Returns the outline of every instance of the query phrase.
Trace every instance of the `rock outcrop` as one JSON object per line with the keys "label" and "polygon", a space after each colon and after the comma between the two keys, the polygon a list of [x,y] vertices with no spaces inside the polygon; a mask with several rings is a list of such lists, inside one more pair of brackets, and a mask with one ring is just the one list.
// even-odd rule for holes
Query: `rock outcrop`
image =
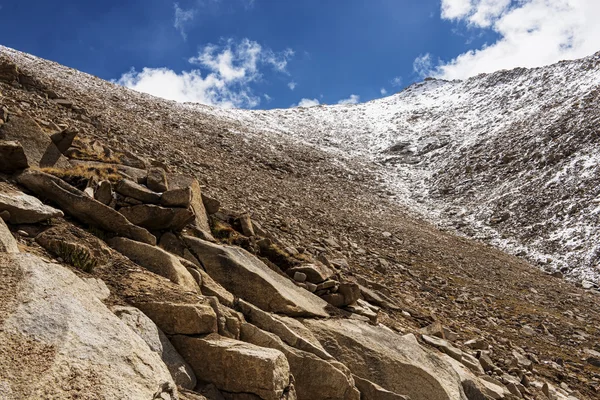
{"label": "rock outcrop", "polygon": [[15,188],[5,183],[0,182],[0,211],[7,211],[11,214],[8,220],[11,224],[33,224],[45,221],[49,219],[64,216],[63,212],[50,206],[44,205],[41,201],[34,197],[26,194]]}

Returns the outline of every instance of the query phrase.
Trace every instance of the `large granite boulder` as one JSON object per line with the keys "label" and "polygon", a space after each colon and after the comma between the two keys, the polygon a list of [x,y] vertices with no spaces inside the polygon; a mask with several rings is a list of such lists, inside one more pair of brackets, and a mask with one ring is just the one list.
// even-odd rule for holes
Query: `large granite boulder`
{"label": "large granite boulder", "polygon": [[194,215],[189,209],[183,208],[170,208],[147,204],[143,204],[130,207],[121,208],[119,211],[123,215],[132,223],[150,230],[180,230],[189,223],[194,220]]}
{"label": "large granite boulder", "polygon": [[0,211],[8,211],[10,214],[9,223],[14,224],[33,224],[45,221],[52,218],[63,217],[64,215],[62,211],[43,204],[40,200],[32,196],[26,194],[8,184],[0,182]]}
{"label": "large granite boulder", "polygon": [[182,237],[192,252],[202,264],[209,275],[226,289],[235,295],[255,305],[265,311],[284,314],[291,316],[324,317],[328,316],[326,309],[327,303],[313,294],[295,285],[289,280],[275,272],[253,255],[238,247],[220,245],[189,236]]}
{"label": "large granite boulder", "polygon": [[423,348],[412,334],[401,336],[382,325],[374,326],[361,321],[344,319],[316,320],[305,319],[304,323],[319,339],[326,350],[351,370],[354,375],[372,382],[387,390],[400,395],[407,395],[413,400],[467,400],[459,376],[449,364],[433,352]]}
{"label": "large granite boulder", "polygon": [[40,171],[28,169],[18,175],[18,182],[33,192],[50,200],[58,205],[65,212],[86,223],[97,226],[103,229],[144,243],[155,244],[157,239],[145,229],[134,225],[126,219],[123,215],[111,208],[91,198],[79,190],[58,178]]}
{"label": "large granite boulder", "polygon": [[157,392],[167,399],[175,399],[174,383],[168,370],[158,354],[152,351],[144,341],[130,329],[97,298],[90,294],[90,287],[68,269],[59,265],[48,263],[31,254],[0,254],[0,278],[5,286],[0,293],[0,382],[3,399],[56,399],[85,398],[112,399],[153,399]]}

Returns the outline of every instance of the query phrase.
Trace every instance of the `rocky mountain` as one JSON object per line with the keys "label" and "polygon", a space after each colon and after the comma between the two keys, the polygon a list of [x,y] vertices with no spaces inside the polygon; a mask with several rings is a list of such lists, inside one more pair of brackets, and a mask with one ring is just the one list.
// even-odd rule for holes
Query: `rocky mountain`
{"label": "rocky mountain", "polygon": [[[528,151],[514,151],[481,121],[494,122],[527,148],[539,125],[572,128],[539,150],[544,157],[556,154],[556,165],[594,147],[594,101],[577,108],[571,99],[589,96],[597,75],[597,57],[547,68],[572,72],[566,83],[583,82],[570,95],[553,86],[552,95],[564,103],[521,104],[533,116],[518,129],[490,111],[507,91],[501,80],[524,81],[542,70],[503,72],[463,82],[427,81],[389,98],[361,105],[266,111],[220,110],[192,104],[178,104],[145,95],[16,50],[0,47],[0,275],[5,288],[0,294],[0,397],[10,399],[68,398],[89,399],[260,399],[264,400],[401,399],[593,399],[600,393],[600,294],[589,281],[579,286],[483,243],[439,229],[460,217],[465,234],[481,235],[486,225],[528,249],[535,249],[518,228],[519,215],[539,219],[544,207],[554,207],[552,190],[531,197],[528,212],[498,199],[486,206],[476,193],[501,191],[499,178],[537,185],[554,164],[522,161]],[[564,196],[593,204],[593,176],[566,170],[560,186]],[[593,280],[589,267],[568,271]],[[455,116],[460,104],[472,119],[462,121]],[[570,265],[567,255],[547,265]],[[464,192],[464,176],[472,176],[470,191]],[[585,245],[573,257],[588,257]],[[562,241],[551,250],[561,255]],[[574,151],[566,152],[569,137]],[[471,99],[459,101],[466,91]]]}

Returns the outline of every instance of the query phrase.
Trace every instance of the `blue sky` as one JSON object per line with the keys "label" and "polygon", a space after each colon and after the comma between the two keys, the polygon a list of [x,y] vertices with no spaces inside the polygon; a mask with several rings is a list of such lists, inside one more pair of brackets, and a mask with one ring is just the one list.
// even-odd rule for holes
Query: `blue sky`
{"label": "blue sky", "polygon": [[305,105],[363,102],[396,92],[428,75],[453,79],[515,66],[537,66],[567,58],[583,57],[600,49],[600,32],[588,14],[598,16],[598,0],[574,0],[575,6],[565,6],[565,0],[304,0],[164,0],[94,1],[0,0],[0,43],[139,90],[180,101],[194,101],[228,107],[263,108],[286,108],[296,104]]}

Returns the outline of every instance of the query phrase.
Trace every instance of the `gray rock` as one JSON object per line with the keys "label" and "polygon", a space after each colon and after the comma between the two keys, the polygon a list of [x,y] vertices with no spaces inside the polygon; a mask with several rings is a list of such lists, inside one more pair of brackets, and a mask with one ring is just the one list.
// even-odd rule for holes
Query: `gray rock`
{"label": "gray rock", "polygon": [[12,141],[0,140],[0,172],[11,173],[25,169],[29,167],[29,164],[25,153],[21,144],[16,141]]}
{"label": "gray rock", "polygon": [[60,179],[45,173],[29,169],[18,175],[18,182],[37,194],[49,199],[60,206],[63,210],[81,221],[97,226],[105,230],[145,243],[156,244],[156,238],[143,228],[133,225],[121,214],[109,207],[85,195],[80,191]]}
{"label": "gray rock", "polygon": [[120,194],[124,196],[133,198],[140,201],[144,203],[157,204],[160,202],[161,196],[160,194],[156,193],[141,185],[128,179],[122,179],[115,187],[115,191]]}
{"label": "gray rock", "polygon": [[111,309],[123,322],[141,338],[146,342],[150,349],[159,355],[167,367],[173,379],[177,386],[189,389],[194,389],[197,383],[195,375],[191,368],[179,354],[163,332],[157,327],[153,321],[137,308],[131,307],[116,306]]}
{"label": "gray rock", "polygon": [[176,257],[158,247],[120,237],[116,237],[108,240],[108,244],[115,249],[134,262],[154,273],[162,276],[192,292],[198,292],[199,286],[187,270]]}
{"label": "gray rock", "polygon": [[437,348],[441,351],[447,354],[458,361],[462,361],[463,356],[463,352],[446,341],[446,340],[426,335],[421,335],[424,342]]}
{"label": "gray rock", "polygon": [[354,375],[353,376],[356,386],[359,390],[361,394],[361,400],[410,400],[409,397],[398,394],[385,389],[378,385],[372,382]]}
{"label": "gray rock", "polygon": [[168,207],[181,207],[186,208],[190,207],[192,200],[192,192],[191,188],[187,187],[185,188],[181,188],[169,190],[164,192],[161,197],[161,205]]}
{"label": "gray rock", "polygon": [[166,174],[163,168],[151,168],[148,170],[147,181],[147,187],[152,191],[161,193],[168,190],[168,186]]}
{"label": "gray rock", "polygon": [[220,390],[225,392],[253,394],[264,400],[280,400],[290,384],[290,371],[288,362],[285,356],[278,350],[265,348],[212,334],[204,338],[200,338],[178,335],[173,337],[172,342],[175,347],[191,366],[199,380],[212,383]]}
{"label": "gray rock", "polygon": [[3,220],[0,218],[0,253],[20,253],[15,239]]}
{"label": "gray rock", "polygon": [[285,272],[289,275],[293,277],[296,272],[305,273],[307,277],[307,281],[316,284],[320,284],[334,275],[334,271],[324,265],[319,263],[320,264],[304,264],[300,266],[290,268]]}
{"label": "gray rock", "polygon": [[110,181],[103,180],[99,183],[94,195],[96,200],[103,204],[108,205],[112,202],[113,198],[112,185]]}
{"label": "gray rock", "polygon": [[67,129],[60,132],[54,134],[50,137],[52,141],[61,153],[65,153],[71,146],[74,140],[78,133],[76,129]]}
{"label": "gray rock", "polygon": [[7,184],[0,182],[0,211],[8,211],[10,215],[8,222],[12,224],[33,224],[45,221],[52,218],[64,217],[63,212],[52,207],[45,205],[38,199],[22,192]]}
{"label": "gray rock", "polygon": [[187,335],[197,335],[208,334],[217,332],[217,316],[213,308],[208,301],[191,304],[182,304],[164,301],[166,302],[152,302],[136,303],[136,306],[148,316],[161,330],[170,335],[178,334]]}
{"label": "gray rock", "polygon": [[322,300],[309,292],[296,286],[289,280],[275,272],[253,255],[239,247],[217,245],[203,240],[188,236],[183,236],[184,240],[192,252],[200,261],[209,275],[226,289],[235,295],[252,303],[265,311],[280,313],[292,316],[317,316],[324,317],[329,316],[325,309],[327,304]]}
{"label": "gray rock", "polygon": [[150,230],[179,230],[194,220],[194,215],[190,210],[183,208],[167,208],[155,205],[145,204],[122,208],[118,211],[129,221],[134,224]]}
{"label": "gray rock", "polygon": [[253,228],[252,221],[249,215],[245,214],[239,217],[239,222],[241,227],[242,233],[246,236],[251,237],[255,235]]}
{"label": "gray rock", "polygon": [[217,200],[202,193],[201,197],[206,211],[209,216],[218,212],[220,208],[220,202]]}
{"label": "gray rock", "polygon": [[182,175],[168,174],[168,181],[169,189],[173,189],[190,188],[192,195],[190,206],[193,212],[194,216],[193,224],[196,229],[200,231],[205,239],[210,240],[215,240],[212,236],[207,214],[202,198],[202,191],[199,182],[193,177]]}

